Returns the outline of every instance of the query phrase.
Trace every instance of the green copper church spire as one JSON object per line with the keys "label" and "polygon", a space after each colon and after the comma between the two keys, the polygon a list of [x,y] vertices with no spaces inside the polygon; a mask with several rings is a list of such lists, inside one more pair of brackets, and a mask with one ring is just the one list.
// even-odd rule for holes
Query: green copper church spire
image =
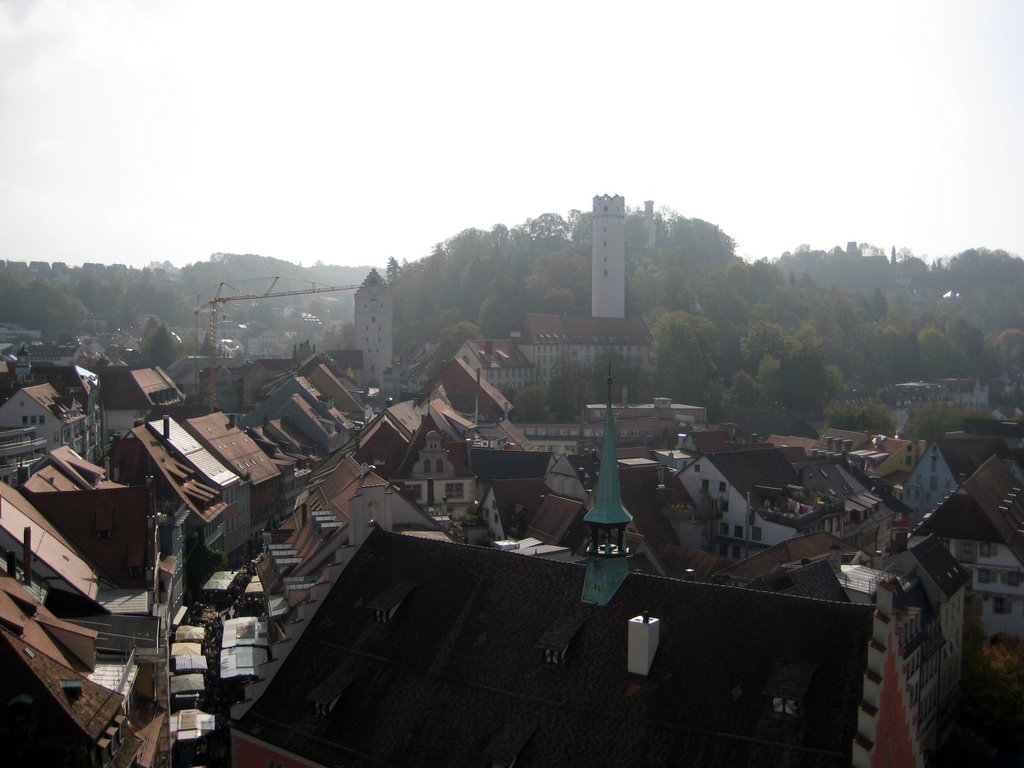
{"label": "green copper church spire", "polygon": [[608,391],[600,469],[594,504],[584,518],[590,529],[590,539],[587,552],[588,562],[582,597],[583,602],[606,605],[628,574],[627,551],[625,540],[625,526],[632,521],[632,515],[622,506],[616,452],[615,428],[611,404],[611,374],[609,361]]}

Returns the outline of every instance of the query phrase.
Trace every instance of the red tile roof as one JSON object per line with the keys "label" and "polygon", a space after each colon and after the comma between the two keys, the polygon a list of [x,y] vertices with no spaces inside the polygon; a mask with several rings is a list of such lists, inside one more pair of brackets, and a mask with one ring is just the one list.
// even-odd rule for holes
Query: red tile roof
{"label": "red tile roof", "polygon": [[616,318],[536,314],[524,314],[521,319],[516,330],[520,332],[519,343],[536,344],[650,344],[652,339],[649,326],[643,317]]}
{"label": "red tile roof", "polygon": [[228,418],[225,414],[218,412],[200,417],[186,420],[183,426],[207,448],[211,451],[240,476],[246,478],[254,487],[281,475],[277,468],[255,441],[229,422]]}
{"label": "red tile roof", "polygon": [[[111,488],[79,489],[57,493],[36,493],[26,490],[26,495],[41,513],[55,525],[98,569],[105,578],[120,588],[144,588],[148,586],[145,574],[153,556],[149,543],[152,537],[148,532],[149,510],[147,490],[145,486],[119,486]],[[136,567],[138,575],[131,575]]]}

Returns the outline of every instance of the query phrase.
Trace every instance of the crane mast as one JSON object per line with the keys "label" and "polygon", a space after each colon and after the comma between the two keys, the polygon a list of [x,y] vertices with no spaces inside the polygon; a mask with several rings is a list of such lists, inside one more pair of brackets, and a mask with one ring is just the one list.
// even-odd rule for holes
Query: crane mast
{"label": "crane mast", "polygon": [[210,407],[210,413],[217,411],[216,396],[216,373],[218,362],[219,343],[218,332],[218,312],[221,305],[229,302],[246,301],[352,290],[360,288],[361,284],[337,286],[323,286],[314,284],[307,288],[293,289],[278,291],[273,290],[280,278],[274,276],[269,287],[264,293],[245,293],[229,295],[222,295],[224,288],[234,288],[226,282],[219,283],[214,296],[206,301],[209,314],[209,330],[210,348],[208,376]]}

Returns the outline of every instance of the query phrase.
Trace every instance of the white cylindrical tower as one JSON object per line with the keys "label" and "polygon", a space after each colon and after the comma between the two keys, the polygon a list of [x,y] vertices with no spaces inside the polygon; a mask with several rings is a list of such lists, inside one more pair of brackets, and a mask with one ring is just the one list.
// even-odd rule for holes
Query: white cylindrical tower
{"label": "white cylindrical tower", "polygon": [[593,198],[592,231],[592,317],[625,317],[625,274],[624,237],[625,209],[624,198],[619,195],[600,195]]}

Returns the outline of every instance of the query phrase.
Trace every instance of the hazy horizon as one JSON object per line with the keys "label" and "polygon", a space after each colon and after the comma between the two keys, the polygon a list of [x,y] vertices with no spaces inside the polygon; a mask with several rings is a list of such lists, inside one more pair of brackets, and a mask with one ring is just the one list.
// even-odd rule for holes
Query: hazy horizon
{"label": "hazy horizon", "polygon": [[805,242],[822,251],[854,240],[935,260],[978,246],[1024,255],[1024,98],[1024,3],[865,3],[843,8],[809,2],[696,6],[685,3],[635,10],[609,3],[520,4],[510,9],[467,3],[350,7],[319,1],[290,6],[263,2],[7,0],[0,11],[0,259],[143,265],[153,262],[196,263],[215,253],[252,253],[296,263],[383,267],[389,258],[416,260],[462,229],[518,224],[547,212],[588,211],[594,194],[621,194],[633,208],[649,199],[686,217],[711,221],[736,240],[740,257],[773,259]]}

